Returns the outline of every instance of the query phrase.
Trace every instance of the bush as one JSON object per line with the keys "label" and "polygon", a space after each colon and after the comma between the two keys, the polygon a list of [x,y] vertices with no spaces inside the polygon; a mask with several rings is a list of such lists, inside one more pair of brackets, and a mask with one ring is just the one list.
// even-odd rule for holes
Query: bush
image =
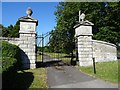
{"label": "bush", "polygon": [[7,42],[3,41],[2,44],[2,57],[7,57],[16,58],[16,56],[19,51],[19,47],[15,46],[17,45],[10,44]]}
{"label": "bush", "polygon": [[6,57],[3,57],[2,60],[2,70],[3,72],[14,71],[14,67],[15,69],[14,64],[16,64],[17,62],[18,61],[14,58]]}
{"label": "bush", "polygon": [[7,42],[3,41],[2,44],[2,72],[17,71],[15,70],[19,69],[21,64],[20,59],[19,52],[20,50],[18,46],[11,44]]}

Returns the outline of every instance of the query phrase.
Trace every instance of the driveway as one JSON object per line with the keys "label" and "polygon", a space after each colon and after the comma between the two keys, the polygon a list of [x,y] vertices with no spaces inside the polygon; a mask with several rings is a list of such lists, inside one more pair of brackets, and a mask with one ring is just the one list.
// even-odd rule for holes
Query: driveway
{"label": "driveway", "polygon": [[[47,76],[48,84],[49,88],[113,88],[112,90],[117,90],[119,89],[114,89],[114,88],[118,88],[118,85],[116,84],[109,83],[102,80],[97,79],[83,73],[76,68],[77,67],[71,66],[63,66],[65,65],[61,62],[57,62],[58,64],[57,66],[56,63],[54,67],[54,65],[50,66],[52,65],[48,65],[47,70]],[[45,61],[50,62],[57,61],[56,59],[52,59],[52,58],[46,55],[44,59],[44,63]]]}

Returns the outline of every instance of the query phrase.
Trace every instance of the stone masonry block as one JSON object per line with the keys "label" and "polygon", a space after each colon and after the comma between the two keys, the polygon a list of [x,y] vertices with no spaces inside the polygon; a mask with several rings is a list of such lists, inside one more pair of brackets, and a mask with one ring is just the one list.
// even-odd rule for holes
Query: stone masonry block
{"label": "stone masonry block", "polygon": [[19,44],[20,45],[24,43],[24,41],[20,39]]}
{"label": "stone masonry block", "polygon": [[86,51],[85,52],[87,51],[90,52],[91,51],[92,53],[92,48],[80,48],[79,47],[78,52],[84,51],[82,52]]}
{"label": "stone masonry block", "polygon": [[31,44],[35,45],[37,43],[33,41],[22,41],[26,44]]}
{"label": "stone masonry block", "polygon": [[90,53],[90,51],[88,52],[77,52],[81,55],[83,55],[88,54],[93,55],[93,54],[92,50]]}
{"label": "stone masonry block", "polygon": [[93,66],[93,62],[91,61],[83,62],[79,61],[79,65],[82,66],[86,66],[84,67],[89,66]]}
{"label": "stone masonry block", "polygon": [[81,41],[79,42],[78,40],[78,44],[92,44],[92,41]]}
{"label": "stone masonry block", "polygon": [[20,34],[20,38],[24,37],[24,34]]}
{"label": "stone masonry block", "polygon": [[31,56],[35,56],[37,54],[34,52],[30,52],[26,55]]}
{"label": "stone masonry block", "polygon": [[30,52],[35,52],[35,49],[28,48],[24,48],[24,51],[27,52],[32,53]]}
{"label": "stone masonry block", "polygon": [[31,34],[32,37],[36,37],[36,34]]}
{"label": "stone masonry block", "polygon": [[30,60],[30,63],[35,63],[35,60]]}
{"label": "stone masonry block", "polygon": [[36,59],[35,56],[31,55],[30,57],[30,55],[28,56],[30,60],[35,60]]}
{"label": "stone masonry block", "polygon": [[26,37],[31,37],[33,36],[29,33],[23,35]]}
{"label": "stone masonry block", "polygon": [[78,44],[78,47],[83,48],[87,48],[92,47],[92,44],[86,44],[82,43],[84,44]]}
{"label": "stone masonry block", "polygon": [[21,36],[21,40],[26,41],[28,40],[28,37],[24,37],[26,36],[22,37]]}
{"label": "stone masonry block", "polygon": [[18,47],[23,48],[27,48],[28,46],[28,44],[22,44]]}
{"label": "stone masonry block", "polygon": [[32,69],[36,68],[36,64],[35,63],[31,63],[30,65],[30,69]]}
{"label": "stone masonry block", "polygon": [[28,44],[28,48],[32,48],[35,49],[36,47],[34,44],[30,45],[32,44]]}
{"label": "stone masonry block", "polygon": [[94,56],[91,54],[79,54],[79,57],[88,58]]}

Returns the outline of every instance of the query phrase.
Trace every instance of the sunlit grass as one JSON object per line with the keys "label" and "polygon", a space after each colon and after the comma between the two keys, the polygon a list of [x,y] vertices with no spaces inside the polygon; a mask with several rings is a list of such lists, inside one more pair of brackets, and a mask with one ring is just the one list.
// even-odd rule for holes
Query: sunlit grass
{"label": "sunlit grass", "polygon": [[[47,85],[47,72],[46,68],[37,68],[35,69],[21,70],[18,71],[14,73],[10,73],[10,74],[5,76],[4,79],[4,87],[7,88],[5,87],[16,88],[22,88],[26,90],[28,89],[32,89],[36,88],[34,89],[40,88],[38,89],[43,88],[47,90],[48,86]],[[41,61],[41,55],[37,55],[38,62],[39,61]]]}
{"label": "sunlit grass", "polygon": [[71,59],[71,56],[67,54],[61,53],[44,53],[46,54],[53,58],[55,58],[59,60],[61,60],[65,63],[70,63]]}
{"label": "sunlit grass", "polygon": [[42,60],[42,55],[41,54],[37,54],[37,62],[41,62]]}
{"label": "sunlit grass", "polygon": [[119,70],[118,66],[118,62],[119,61],[119,65],[120,64],[120,60],[119,60],[117,61],[107,62],[96,63],[96,74],[93,73],[93,67],[92,66],[90,67],[80,67],[80,70],[84,72],[97,78],[99,78],[110,82],[117,83],[118,83],[118,80],[120,83],[120,79],[117,78],[120,77],[120,74],[117,73],[119,73],[118,70]]}
{"label": "sunlit grass", "polygon": [[40,88],[38,89],[42,88],[46,89],[45,88],[47,89],[48,86],[47,85],[46,70],[46,68],[38,68],[36,69],[22,70],[12,73],[10,73],[4,76],[3,79],[3,88],[16,88],[16,89],[17,90],[17,88],[22,90],[27,90],[31,88],[33,89],[36,88]]}
{"label": "sunlit grass", "polygon": [[46,69],[44,68],[36,68],[38,69],[28,70],[24,70],[25,72],[29,72],[33,73],[34,78],[32,83],[31,84],[29,88],[47,88],[47,82]]}

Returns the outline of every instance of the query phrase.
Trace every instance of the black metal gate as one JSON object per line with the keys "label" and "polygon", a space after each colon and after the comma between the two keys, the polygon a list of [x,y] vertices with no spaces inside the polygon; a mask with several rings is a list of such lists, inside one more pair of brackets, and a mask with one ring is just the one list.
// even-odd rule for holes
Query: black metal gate
{"label": "black metal gate", "polygon": [[60,38],[59,40],[60,37],[55,37],[55,38],[52,37],[53,40],[54,38],[54,42],[54,43],[52,43],[53,44],[54,44],[54,48],[53,46],[52,48],[51,44],[51,32],[47,32],[47,33],[41,35],[37,35],[36,37],[37,49],[37,53],[36,51],[37,58],[36,62],[43,62],[41,63],[48,62],[52,62],[61,61],[65,64],[63,65],[71,65],[71,60],[73,64],[73,62],[75,62],[74,65],[76,62],[76,52],[74,49],[74,53],[71,57],[71,54],[67,54],[62,52],[63,51],[60,51],[62,47],[60,46],[61,44],[59,42]]}

